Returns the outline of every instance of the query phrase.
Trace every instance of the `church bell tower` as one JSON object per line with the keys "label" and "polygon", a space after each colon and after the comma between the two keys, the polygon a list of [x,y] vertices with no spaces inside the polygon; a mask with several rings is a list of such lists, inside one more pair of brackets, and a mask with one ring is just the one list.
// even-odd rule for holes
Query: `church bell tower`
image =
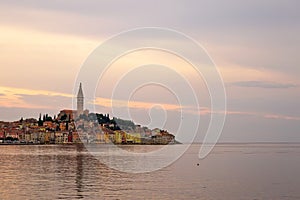
{"label": "church bell tower", "polygon": [[82,84],[80,82],[79,90],[77,96],[77,111],[78,113],[82,113],[84,108],[84,97],[82,88]]}

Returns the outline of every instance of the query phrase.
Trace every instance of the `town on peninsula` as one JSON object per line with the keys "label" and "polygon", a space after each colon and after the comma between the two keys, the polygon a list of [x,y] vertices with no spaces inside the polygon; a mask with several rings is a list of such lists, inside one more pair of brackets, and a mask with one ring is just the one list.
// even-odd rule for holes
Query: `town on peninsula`
{"label": "town on peninsula", "polygon": [[156,128],[151,130],[147,127],[136,125],[132,120],[124,120],[116,117],[110,118],[109,114],[89,113],[89,111],[84,109],[84,98],[82,84],[80,84],[77,96],[77,110],[73,110],[65,109],[60,111],[57,116],[52,117],[47,114],[40,114],[38,119],[32,118],[25,119],[21,118],[19,121],[9,122],[0,121],[0,144],[18,144],[22,145],[31,144],[113,144],[124,145],[129,144],[152,145],[160,145],[175,144],[179,143],[175,138],[175,136],[167,131]]}

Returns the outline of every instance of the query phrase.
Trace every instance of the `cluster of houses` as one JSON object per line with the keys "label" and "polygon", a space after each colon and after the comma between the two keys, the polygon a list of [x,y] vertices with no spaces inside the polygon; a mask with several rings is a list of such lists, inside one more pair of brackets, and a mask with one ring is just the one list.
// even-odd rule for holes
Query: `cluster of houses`
{"label": "cluster of houses", "polygon": [[88,143],[93,143],[108,144],[112,143],[117,144],[168,144],[176,143],[175,136],[164,130],[156,129],[151,130],[147,128],[136,125],[130,126],[118,125],[115,119],[110,119],[108,113],[107,115],[84,112],[78,116],[77,115],[76,111],[70,110],[61,110],[58,116],[50,117],[48,115],[40,116],[38,120],[33,118],[27,119],[20,119],[19,121],[11,122],[0,122],[0,143],[5,144],[65,144]]}
{"label": "cluster of houses", "polygon": [[108,114],[89,113],[89,111],[84,109],[84,97],[81,83],[80,82],[77,98],[77,110],[61,110],[57,116],[51,117],[46,114],[42,116],[40,115],[38,120],[33,118],[27,119],[22,118],[18,121],[12,122],[0,122],[0,144],[66,144],[89,143],[94,143],[107,144],[111,143],[116,144],[172,144],[176,143],[175,136],[164,130],[156,129],[151,130],[146,127],[141,127],[140,125],[136,125],[131,121],[114,118],[111,119]]}

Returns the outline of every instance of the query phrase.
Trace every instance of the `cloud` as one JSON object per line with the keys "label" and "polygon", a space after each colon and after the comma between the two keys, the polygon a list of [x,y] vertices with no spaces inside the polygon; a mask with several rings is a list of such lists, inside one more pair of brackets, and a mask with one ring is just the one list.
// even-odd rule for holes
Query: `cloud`
{"label": "cloud", "polygon": [[285,115],[275,114],[269,114],[271,113],[266,114],[257,112],[253,112],[239,111],[227,111],[226,114],[229,115],[234,115],[249,116],[253,116],[258,118],[271,119],[275,119],[291,121],[300,121],[300,117],[294,116]]}
{"label": "cloud", "polygon": [[276,119],[291,120],[300,121],[300,117],[296,117],[292,116],[280,115],[268,114],[263,116],[265,117],[263,118],[272,119]]}
{"label": "cloud", "polygon": [[42,95],[55,96],[72,97],[74,96],[72,94],[57,92],[53,91],[41,90],[37,90],[21,88],[10,87],[0,86],[0,90],[2,94],[9,95],[7,94],[22,95],[20,94],[27,95]]}
{"label": "cloud", "polygon": [[117,100],[113,100],[105,98],[96,98],[96,99],[94,102],[95,106],[96,105],[107,107],[113,107],[111,106],[118,107],[123,107],[137,109],[151,109],[157,107],[155,106],[159,106],[161,107],[165,110],[180,110],[184,108],[184,106],[182,106],[174,104],[156,103],[151,102],[133,101]]}
{"label": "cloud", "polygon": [[[43,90],[36,90],[20,88],[8,87],[4,87],[0,86],[0,93],[4,95],[0,95],[0,107],[19,108],[53,108],[56,106],[54,105],[50,106],[48,102],[53,102],[53,100],[58,99],[58,97],[62,100],[61,98],[71,98],[74,96],[70,94],[51,91]],[[45,97],[48,101],[41,101],[41,97]]]}
{"label": "cloud", "polygon": [[[56,92],[52,91],[44,90],[37,90],[20,88],[6,87],[0,87],[0,107],[8,107],[31,108],[55,108],[55,106],[63,108],[62,102],[67,104],[68,100],[74,96],[72,94]],[[189,107],[175,104],[158,103],[150,102],[136,101],[114,100],[107,98],[102,98],[98,97],[95,101],[87,101],[86,104],[95,105],[106,107],[113,107],[111,106],[120,107],[126,107],[136,109],[151,109],[159,106],[166,110],[180,110]]]}
{"label": "cloud", "polygon": [[232,115],[253,116],[258,118],[273,119],[289,120],[296,121],[300,121],[300,117],[294,116],[285,115],[268,113],[254,112],[244,111],[226,110],[228,111],[217,110],[213,111],[208,107],[201,107],[197,108],[190,106],[182,106],[174,104],[164,104],[149,102],[133,101],[113,100],[105,98],[97,98],[94,103],[96,105],[103,107],[109,108],[113,107],[118,108],[124,108],[124,107],[132,109],[149,109],[153,108],[158,105],[162,107],[164,110],[171,111],[183,112],[194,115],[204,115],[219,114]]}
{"label": "cloud", "polygon": [[240,87],[248,87],[257,88],[274,89],[286,89],[298,87],[299,86],[295,84],[285,83],[269,82],[263,81],[237,81],[239,82],[234,82],[230,84],[232,85]]}

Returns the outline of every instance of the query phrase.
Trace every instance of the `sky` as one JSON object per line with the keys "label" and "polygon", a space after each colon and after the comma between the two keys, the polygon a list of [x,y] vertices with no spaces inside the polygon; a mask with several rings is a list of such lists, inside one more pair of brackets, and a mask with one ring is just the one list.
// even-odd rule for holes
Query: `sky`
{"label": "sky", "polygon": [[[300,26],[299,1],[281,1],[277,0],[251,1],[226,0],[222,1],[170,1],[153,1],[65,0],[61,1],[53,0],[23,0],[0,1],[0,121],[12,121],[29,117],[38,117],[39,113],[57,114],[61,109],[72,109],[72,99],[76,85],[77,75],[88,57],[99,45],[120,32],[142,27],[161,27],[178,31],[191,37],[205,49],[217,67],[224,83],[226,94],[227,112],[225,124],[220,138],[220,142],[300,142],[300,111],[299,107],[300,97],[300,56]],[[131,53],[115,61],[98,84],[95,99],[86,99],[86,106],[94,106],[97,112],[110,113],[117,117],[132,118],[135,122],[152,127],[158,126],[176,133],[181,119],[180,111],[186,113],[188,117],[201,116],[200,127],[196,138],[197,142],[203,140],[211,115],[211,108],[209,96],[204,80],[196,76],[190,65],[180,58],[161,51],[146,50]],[[190,81],[200,103],[200,111],[191,105],[179,105],[177,96],[187,87],[185,81],[180,81],[183,75]],[[150,77],[155,81],[164,80],[176,89],[173,90],[158,84],[142,85],[137,89],[132,84]],[[163,37],[161,42],[179,43],[182,41],[173,41]],[[130,115],[122,115],[123,108],[130,109]],[[120,81],[124,72],[129,75]],[[153,64],[148,69],[144,66],[148,64]],[[112,105],[116,109],[112,114]],[[192,55],[198,52],[187,52]],[[168,69],[162,66],[171,66]],[[84,84],[82,89],[87,90]]]}

